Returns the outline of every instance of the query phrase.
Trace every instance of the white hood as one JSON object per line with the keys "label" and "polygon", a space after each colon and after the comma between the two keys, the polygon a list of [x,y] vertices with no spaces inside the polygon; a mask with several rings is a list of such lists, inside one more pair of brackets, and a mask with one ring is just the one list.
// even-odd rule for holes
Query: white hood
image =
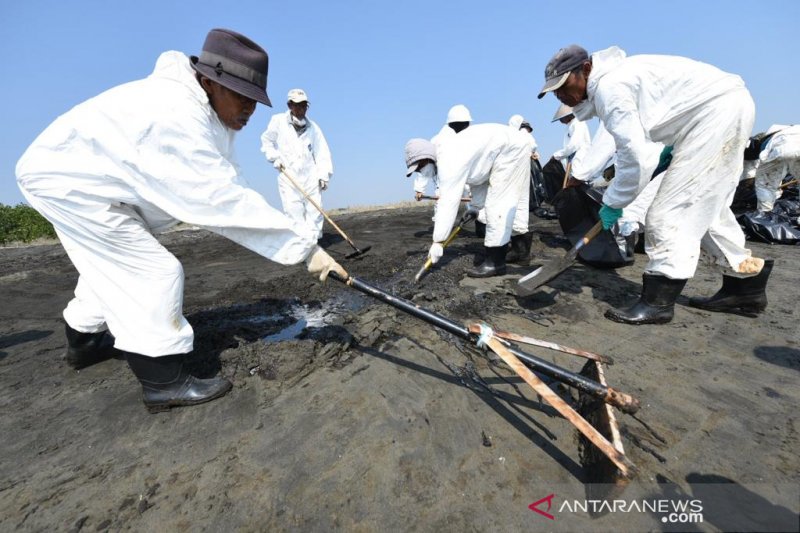
{"label": "white hood", "polygon": [[587,82],[587,99],[581,102],[573,108],[573,113],[576,118],[582,121],[586,121],[596,116],[596,111],[593,102],[598,82],[603,76],[612,70],[617,66],[627,57],[625,52],[620,48],[615,45],[606,49],[596,52],[592,54],[592,69]]}

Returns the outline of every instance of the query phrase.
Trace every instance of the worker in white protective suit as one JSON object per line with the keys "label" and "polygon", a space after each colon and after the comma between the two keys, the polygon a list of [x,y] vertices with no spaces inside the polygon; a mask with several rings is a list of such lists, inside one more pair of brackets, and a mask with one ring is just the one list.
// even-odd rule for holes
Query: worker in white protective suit
{"label": "worker in white protective suit", "polygon": [[[454,137],[460,132],[468,128],[472,119],[469,109],[462,104],[458,104],[451,107],[448,112],[445,125],[430,139],[437,151],[445,140]],[[424,172],[416,172],[414,182],[415,200],[420,201],[425,194],[430,184],[433,184],[433,194],[437,197],[439,193],[438,184],[435,173],[431,174],[427,174]],[[427,167],[429,170],[433,167]]]}
{"label": "worker in white protective suit", "polygon": [[41,133],[16,164],[17,182],[29,204],[51,222],[79,275],[75,295],[64,311],[68,344],[66,360],[74,369],[90,365],[116,354],[124,354],[131,369],[142,384],[144,404],[152,411],[213,400],[229,391],[232,383],[223,378],[199,379],[188,373],[183,361],[193,348],[194,331],[182,314],[184,276],[181,264],[152,235],[181,221],[216,232],[276,262],[289,265],[305,260],[311,273],[323,280],[331,270],[346,276],[346,272],[306,234],[293,231],[294,223],[244,184],[233,154],[233,136],[246,125],[258,102],[270,106],[266,91],[268,57],[264,50],[248,38],[230,30],[216,29],[209,31],[199,58],[174,51],[162,53],[151,76],[111,89],[69,110]]}
{"label": "worker in white protective suit", "polygon": [[[464,104],[456,104],[450,108],[447,114],[445,125],[430,139],[437,150],[444,141],[454,136],[461,131],[469,127],[472,118],[469,110]],[[432,166],[427,167],[422,166],[419,172],[412,173],[414,176],[413,185],[415,193],[415,199],[418,201],[422,200],[431,184],[434,198],[439,196],[439,187],[438,180]],[[467,186],[464,192],[464,197],[469,197],[470,193]],[[434,214],[431,219],[435,222],[436,216],[436,207],[434,204]],[[485,229],[485,224],[476,221],[476,226],[482,224]]]}
{"label": "worker in white protective suit", "polygon": [[771,212],[775,202],[781,195],[780,187],[787,174],[800,179],[800,125],[773,125],[766,132],[761,141],[755,174],[755,188],[757,200],[757,209],[761,212]]}
{"label": "worker in white protective suit", "polygon": [[539,160],[538,144],[532,133],[532,127],[528,121],[520,114],[510,116],[508,124],[511,127],[516,130],[520,130],[529,134],[532,140],[532,148],[531,159],[535,160]]}
{"label": "worker in white protective suit", "polygon": [[607,310],[606,318],[629,324],[666,323],[673,318],[675,301],[689,278],[694,275],[702,246],[716,261],[716,265],[724,269],[723,286],[712,298],[690,299],[690,305],[710,310],[756,315],[766,307],[765,289],[772,263],[755,257],[744,247],[745,238],[729,207],[742,169],[742,153],[754,120],[754,104],[741,78],[708,65],[682,57],[650,55],[628,56],[616,46],[590,55],[581,46],[572,45],[558,51],[545,68],[545,83],[538,98],[552,91],[561,102],[572,107],[576,118],[585,120],[597,115],[614,138],[616,147],[615,177],[604,194],[600,215],[604,228],[612,227],[635,197],[645,176],[643,152],[648,142],[659,142],[672,147],[671,160],[646,215],[645,246],[649,261],[644,273],[642,295],[631,308]]}
{"label": "worker in white protective suit", "polygon": [[284,213],[301,226],[305,226],[318,239],[322,237],[324,214],[311,203],[316,203],[321,209],[322,199],[321,192],[327,190],[333,171],[330,150],[319,126],[307,116],[309,102],[306,93],[301,89],[293,89],[288,92],[287,111],[272,116],[267,128],[261,137],[262,145],[261,149],[267,158],[280,173],[278,180],[279,191],[282,202]]}
{"label": "worker in white protective suit", "polygon": [[580,120],[576,119],[571,107],[562,104],[556,111],[551,122],[558,122],[568,126],[564,136],[562,149],[558,150],[553,154],[553,158],[559,161],[566,171],[569,162],[580,157],[588,149],[591,144],[591,138],[587,124]]}
{"label": "worker in white protective suit", "polygon": [[436,147],[431,142],[424,139],[411,139],[406,144],[404,149],[407,171],[406,176],[409,177],[413,175],[422,176],[428,179],[436,179]]}
{"label": "worker in white protective suit", "polygon": [[[485,256],[483,261],[466,274],[471,277],[487,277],[505,274],[506,268],[506,254],[512,233],[523,234],[528,232],[528,205],[531,140],[529,135],[500,124],[480,124],[469,128],[445,143],[436,152],[436,167],[440,185],[440,195],[437,205],[438,209],[429,256],[434,264],[443,256],[443,243],[450,233],[456,218],[464,185],[469,184],[473,193],[472,202],[474,209],[485,209],[486,219],[486,231],[484,239]],[[424,144],[424,140],[416,139],[419,143]]]}

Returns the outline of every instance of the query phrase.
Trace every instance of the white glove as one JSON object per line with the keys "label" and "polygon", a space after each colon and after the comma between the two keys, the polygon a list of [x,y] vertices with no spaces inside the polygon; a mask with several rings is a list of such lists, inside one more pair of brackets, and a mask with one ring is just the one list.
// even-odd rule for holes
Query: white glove
{"label": "white glove", "polygon": [[443,255],[443,248],[442,243],[434,242],[431,247],[429,251],[429,257],[434,265],[440,260]]}
{"label": "white glove", "polygon": [[308,271],[315,276],[319,275],[319,280],[324,282],[331,271],[334,271],[345,279],[349,277],[346,271],[328,254],[321,248],[321,247],[316,246],[305,260],[308,267]]}
{"label": "white glove", "polygon": [[603,188],[608,186],[609,184],[602,175],[593,179],[590,183],[592,187],[599,188]]}
{"label": "white glove", "polygon": [[328,186],[328,182],[320,179],[319,182],[319,186],[321,191],[325,191],[326,190]]}
{"label": "white glove", "polygon": [[280,171],[281,169],[284,165],[281,159],[276,159],[273,163],[274,168]]}

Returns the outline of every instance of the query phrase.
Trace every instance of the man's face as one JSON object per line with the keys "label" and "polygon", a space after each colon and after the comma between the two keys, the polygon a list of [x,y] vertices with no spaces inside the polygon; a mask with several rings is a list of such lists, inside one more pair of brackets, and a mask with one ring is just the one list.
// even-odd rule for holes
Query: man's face
{"label": "man's face", "polygon": [[256,101],[245,96],[239,94],[205,77],[201,77],[201,84],[205,90],[209,98],[210,103],[220,119],[228,128],[238,131],[242,129],[247,123],[254,112],[256,107]]}
{"label": "man's face", "polygon": [[572,72],[563,85],[554,91],[555,95],[560,102],[571,107],[575,106],[587,98],[587,79],[591,70],[592,65],[588,61],[583,64],[581,70]]}
{"label": "man's face", "polygon": [[309,106],[309,103],[306,101],[297,103],[289,101],[288,106],[292,115],[299,119],[304,119]]}

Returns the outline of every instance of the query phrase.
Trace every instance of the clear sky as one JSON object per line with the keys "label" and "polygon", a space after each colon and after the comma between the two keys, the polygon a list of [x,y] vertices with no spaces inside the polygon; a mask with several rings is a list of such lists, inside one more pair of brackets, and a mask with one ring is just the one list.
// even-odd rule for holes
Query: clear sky
{"label": "clear sky", "polygon": [[260,107],[237,139],[237,152],[248,183],[279,207],[275,170],[264,160],[259,139],[272,113],[285,111],[286,92],[293,87],[305,88],[312,103],[308,115],[320,125],[332,150],[335,171],[329,191],[322,197],[326,208],[383,204],[413,198],[411,179],[404,177],[403,144],[411,137],[431,137],[442,127],[449,106],[462,102],[471,110],[474,122],[505,122],[516,112],[530,121],[544,158],[560,147],[565,126],[549,122],[558,104],[552,95],[536,100],[546,62],[559,47],[575,42],[593,51],[617,44],[630,54],[651,53],[682,55],[707,62],[743,77],[754,98],[757,111],[755,131],[762,131],[774,123],[800,123],[800,72],[798,68],[800,0],[769,1],[673,0],[669,2],[573,0],[568,2],[483,0],[439,1],[431,0],[377,1],[308,0],[294,2],[219,0],[52,1],[4,0],[0,4],[0,54],[2,65],[3,126],[0,130],[0,203],[13,204],[23,201],[14,179],[15,162],[34,138],[59,115],[80,102],[118,84],[147,76],[161,51],[174,50],[198,54],[208,30],[216,26],[238,30],[263,46],[270,54],[268,91],[275,108]]}

